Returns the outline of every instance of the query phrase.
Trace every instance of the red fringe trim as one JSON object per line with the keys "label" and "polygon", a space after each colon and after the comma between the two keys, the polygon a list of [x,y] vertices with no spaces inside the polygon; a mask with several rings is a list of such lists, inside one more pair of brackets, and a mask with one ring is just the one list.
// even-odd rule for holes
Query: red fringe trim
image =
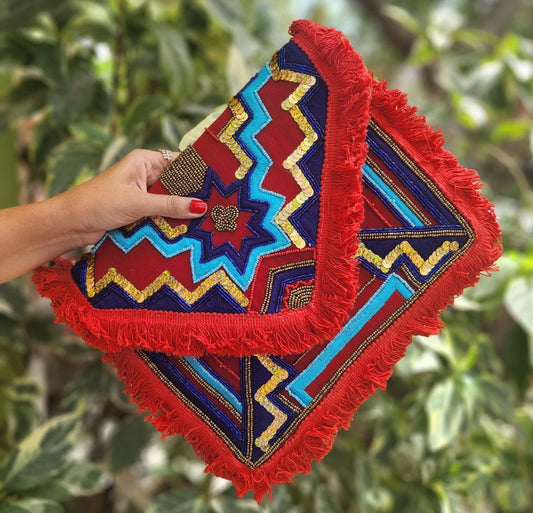
{"label": "red fringe trim", "polygon": [[367,152],[365,138],[369,115],[369,106],[372,78],[360,57],[341,33],[304,20],[293,22],[290,31],[294,41],[309,57],[329,87],[326,141],[317,254],[315,287],[312,300],[306,308],[275,314],[237,314],[199,313],[184,314],[120,309],[104,310],[93,308],[72,283],[66,264],[60,260],[56,267],[38,269],[33,276],[40,294],[51,299],[57,316],[68,325],[89,344],[106,351],[115,351],[127,347],[143,348],[183,355],[200,355],[206,351],[237,356],[258,353],[286,354],[302,352],[315,344],[331,338],[346,322],[357,292],[357,269],[352,258],[358,247],[357,233],[363,218],[361,191],[361,168]]}
{"label": "red fringe trim", "polygon": [[[407,102],[404,94],[396,90],[388,91],[384,82],[374,83],[371,116],[428,175],[446,195],[452,197],[456,207],[474,230],[475,238],[470,248],[397,321],[369,346],[341,377],[329,394],[318,404],[285,444],[263,466],[252,470],[238,461],[217,435],[163,384],[131,349],[105,355],[104,359],[115,366],[127,385],[127,391],[142,410],[151,411],[150,421],[165,435],[180,434],[186,437],[200,457],[207,462],[206,470],[233,482],[240,496],[252,489],[258,502],[274,485],[290,481],[295,474],[310,471],[312,460],[319,461],[329,452],[338,429],[347,428],[359,405],[379,388],[384,388],[395,364],[404,354],[414,335],[427,335],[438,332],[442,326],[439,315],[465,287],[472,286],[483,272],[493,270],[494,263],[501,253],[500,232],[491,203],[479,194],[480,185],[476,172],[461,167],[453,155],[444,150],[442,134],[433,131]],[[343,141],[353,140],[330,162],[344,170],[335,183],[335,201],[322,201],[324,215],[335,219],[330,228],[321,226],[320,236],[337,243],[320,248],[321,298],[323,310],[316,310],[322,322],[331,319],[331,323],[317,325],[307,341],[297,342],[297,338],[307,336],[306,327],[299,324],[280,330],[272,343],[270,330],[241,334],[237,348],[229,328],[184,327],[183,346],[179,346],[178,354],[194,354],[207,347],[218,352],[240,355],[259,346],[262,353],[272,352],[290,332],[293,339],[283,340],[289,344],[283,352],[300,351],[319,335],[339,326],[340,319],[344,320],[356,292],[356,281],[350,263],[357,244],[353,231],[361,221],[359,171],[366,152],[357,118],[368,120],[363,88],[358,102],[351,98],[353,83],[345,92],[346,105],[330,106],[328,116]],[[58,316],[65,320],[91,344],[112,349],[139,341],[141,337],[155,337],[152,346],[160,351],[175,352],[176,347],[169,334],[176,325],[119,325],[129,322],[125,316],[115,316],[113,325],[88,304],[70,277],[70,264],[60,260],[54,268],[40,268],[34,276],[41,294],[51,297]],[[291,26],[295,41],[313,59],[315,46],[328,55],[330,70],[341,64],[345,69],[354,52],[338,33],[301,20]],[[353,69],[343,70],[356,83],[365,85],[366,77],[360,58],[356,56]],[[355,208],[342,210],[338,201],[348,199]],[[337,118],[346,123],[346,113],[350,113],[347,130],[334,123]],[[338,167],[331,167],[327,174],[340,171]],[[336,140],[328,133],[330,143]],[[327,76],[323,68],[320,75]],[[327,280],[333,279],[334,287]]]}
{"label": "red fringe trim", "polygon": [[275,485],[291,481],[295,473],[310,473],[312,460],[320,461],[330,450],[337,432],[342,428],[347,429],[358,407],[378,388],[384,389],[395,365],[403,356],[414,335],[427,335],[438,332],[442,326],[439,315],[463,289],[476,283],[481,273],[494,270],[493,264],[501,254],[500,232],[491,203],[479,194],[480,185],[476,172],[461,167],[453,155],[444,150],[442,136],[427,125],[424,118],[416,115],[416,109],[407,105],[406,96],[398,90],[388,91],[385,82],[375,83],[371,115],[382,128],[391,135],[413,160],[423,167],[431,178],[444,193],[452,197],[455,205],[474,230],[475,238],[469,250],[462,256],[396,322],[371,344],[342,376],[330,392],[303,421],[297,430],[273,456],[259,468],[253,470],[239,462],[221,440],[177,398],[166,387],[131,350],[108,355],[104,358],[117,368],[120,378],[125,380],[132,401],[137,403],[140,409],[155,412],[150,420],[164,435],[181,434],[189,440],[197,453],[207,464],[206,471],[232,481],[240,497],[251,489],[258,502]]}

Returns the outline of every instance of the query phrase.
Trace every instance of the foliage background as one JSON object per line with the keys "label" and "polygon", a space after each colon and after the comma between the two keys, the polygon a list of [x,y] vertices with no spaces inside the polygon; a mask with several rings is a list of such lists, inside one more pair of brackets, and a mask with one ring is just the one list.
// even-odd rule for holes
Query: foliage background
{"label": "foliage background", "polygon": [[530,0],[389,0],[270,0],[3,0],[0,4],[0,208],[58,193],[102,170],[136,147],[175,147],[185,133],[240,86],[285,41],[289,21],[303,16],[343,30],[377,76],[404,90],[434,126],[443,129],[448,147],[464,165],[478,169],[485,185],[484,192],[494,201],[504,232],[505,253],[500,262],[500,272],[476,285],[443,314],[447,327],[439,336],[415,340],[394,374],[386,393],[380,391],[361,408],[349,431],[340,434],[331,453],[307,476],[297,476],[293,485],[276,488],[273,500],[259,507],[249,499],[236,500],[230,483],[204,474],[202,465],[181,437],[162,440],[129,404],[113,374],[101,364],[98,352],[89,349],[53,321],[47,302],[37,297],[27,276],[0,287],[0,462],[0,513],[132,513],[225,512],[380,513],[393,512],[426,513],[525,513],[533,511],[533,135],[532,126],[533,102],[533,6]]}

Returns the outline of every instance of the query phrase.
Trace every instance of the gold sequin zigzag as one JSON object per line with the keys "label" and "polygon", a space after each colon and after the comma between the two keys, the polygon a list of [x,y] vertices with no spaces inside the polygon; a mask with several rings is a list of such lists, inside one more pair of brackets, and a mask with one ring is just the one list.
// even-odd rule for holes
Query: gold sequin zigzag
{"label": "gold sequin zigzag", "polygon": [[274,418],[273,422],[267,428],[255,441],[255,445],[265,452],[269,451],[269,442],[274,436],[287,419],[287,415],[278,408],[268,399],[267,395],[276,389],[277,386],[289,376],[288,372],[272,361],[268,356],[262,355],[256,355],[258,359],[262,364],[272,375],[268,382],[261,386],[254,395],[254,399],[270,413]]}
{"label": "gold sequin zigzag", "polygon": [[227,123],[218,136],[219,140],[227,146],[240,163],[239,167],[235,173],[236,179],[241,179],[245,177],[251,167],[253,162],[245,152],[237,141],[234,136],[241,126],[248,120],[249,116],[240,102],[237,97],[233,97],[229,102],[229,107],[233,115],[232,119]]}
{"label": "gold sequin zigzag", "polygon": [[153,295],[166,285],[174,291],[190,305],[195,302],[203,296],[213,287],[218,283],[242,306],[247,307],[249,300],[229,277],[223,269],[217,271],[200,283],[196,289],[190,291],[172,276],[169,271],[165,270],[150,284],[141,290],[137,289],[128,279],[123,276],[114,268],[108,269],[104,276],[95,283],[94,272],[94,255],[90,255],[86,275],[86,283],[87,293],[89,297],[93,297],[104,289],[111,283],[115,283],[119,286],[138,302],[141,303]]}
{"label": "gold sequin zigzag", "polygon": [[142,218],[124,227],[126,231],[130,231],[143,222],[147,219],[150,219],[161,231],[169,240],[172,240],[179,237],[187,232],[187,225],[183,224],[172,227],[163,217],[159,216],[155,216],[147,218]]}
{"label": "gold sequin zigzag", "polygon": [[273,80],[284,80],[299,84],[298,87],[281,104],[282,109],[289,112],[304,135],[304,139],[283,163],[283,167],[290,171],[295,180],[301,189],[300,193],[283,208],[276,217],[275,221],[284,231],[298,248],[304,248],[307,244],[289,220],[289,216],[301,207],[314,193],[313,188],[298,165],[300,160],[318,139],[318,135],[299,108],[298,104],[316,82],[316,77],[291,70],[280,69],[278,63],[278,54],[275,53],[270,63]]}
{"label": "gold sequin zigzag", "polygon": [[371,263],[381,271],[385,273],[388,273],[396,261],[401,255],[405,255],[409,258],[419,271],[422,276],[427,276],[440,261],[444,256],[459,249],[459,244],[455,241],[452,242],[446,241],[431,254],[425,261],[408,241],[403,241],[396,246],[383,258],[373,252],[361,242],[355,256],[360,257]]}

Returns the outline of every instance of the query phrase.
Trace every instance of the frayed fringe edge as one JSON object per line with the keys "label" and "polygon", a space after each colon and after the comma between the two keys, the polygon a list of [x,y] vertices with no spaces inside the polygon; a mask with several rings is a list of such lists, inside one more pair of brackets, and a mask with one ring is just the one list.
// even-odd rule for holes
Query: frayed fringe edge
{"label": "frayed fringe edge", "polygon": [[323,171],[327,187],[322,190],[315,287],[311,303],[302,309],[271,315],[247,314],[179,314],[164,312],[118,310],[99,310],[92,307],[67,276],[65,262],[58,261],[55,267],[38,269],[33,276],[40,294],[50,298],[57,315],[89,344],[105,351],[116,351],[128,347],[149,349],[186,356],[200,355],[206,352],[238,356],[257,353],[288,354],[298,353],[331,338],[342,328],[355,301],[358,271],[352,258],[358,247],[357,233],[363,220],[361,169],[367,150],[365,138],[368,121],[372,77],[359,56],[340,32],[322,27],[312,22],[301,20],[290,26],[294,41],[309,57],[327,84],[330,92],[328,107],[327,136]]}

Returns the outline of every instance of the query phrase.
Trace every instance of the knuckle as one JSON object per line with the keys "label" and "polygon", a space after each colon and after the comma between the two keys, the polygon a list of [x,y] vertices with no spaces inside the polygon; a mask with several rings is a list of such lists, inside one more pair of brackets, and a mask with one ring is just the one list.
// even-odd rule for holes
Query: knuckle
{"label": "knuckle", "polygon": [[146,156],[146,150],[141,149],[137,148],[130,151],[127,156],[129,159],[136,160],[140,160],[145,158]]}

